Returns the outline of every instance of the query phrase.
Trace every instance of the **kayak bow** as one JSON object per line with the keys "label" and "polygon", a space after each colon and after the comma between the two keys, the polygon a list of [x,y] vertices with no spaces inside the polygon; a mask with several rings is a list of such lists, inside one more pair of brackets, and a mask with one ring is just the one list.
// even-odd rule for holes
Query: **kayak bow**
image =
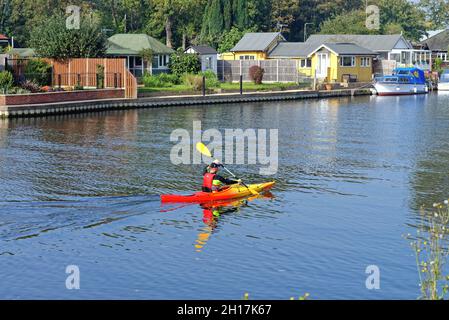
{"label": "kayak bow", "polygon": [[250,191],[253,190],[259,193],[267,191],[271,189],[275,184],[275,182],[270,182],[266,183],[249,185],[248,187],[240,185],[232,185],[222,191],[210,193],[200,192],[190,195],[186,196],[180,195],[161,195],[161,203],[202,203],[206,202],[226,200],[231,199],[236,199],[248,196],[254,194]]}

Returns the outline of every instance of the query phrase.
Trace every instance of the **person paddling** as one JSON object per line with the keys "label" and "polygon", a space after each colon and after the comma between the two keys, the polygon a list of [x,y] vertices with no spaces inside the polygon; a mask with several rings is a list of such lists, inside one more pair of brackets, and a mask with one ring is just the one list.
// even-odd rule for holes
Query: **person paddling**
{"label": "person paddling", "polygon": [[205,168],[203,175],[203,182],[202,191],[208,193],[220,191],[224,186],[243,183],[241,180],[236,180],[228,179],[223,177],[218,174],[219,170],[223,165],[216,159],[212,164]]}

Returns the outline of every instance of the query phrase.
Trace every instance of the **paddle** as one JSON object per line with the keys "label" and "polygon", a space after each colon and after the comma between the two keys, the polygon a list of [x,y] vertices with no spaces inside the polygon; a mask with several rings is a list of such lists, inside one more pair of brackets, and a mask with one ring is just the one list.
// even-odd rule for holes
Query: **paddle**
{"label": "paddle", "polygon": [[[201,142],[198,142],[196,146],[198,152],[199,152],[207,157],[212,158],[213,158],[211,153],[209,149]],[[245,187],[254,195],[259,195],[259,193],[251,188],[243,182],[240,183]],[[223,165],[222,166],[229,174],[235,178],[237,178],[235,174],[234,174]]]}

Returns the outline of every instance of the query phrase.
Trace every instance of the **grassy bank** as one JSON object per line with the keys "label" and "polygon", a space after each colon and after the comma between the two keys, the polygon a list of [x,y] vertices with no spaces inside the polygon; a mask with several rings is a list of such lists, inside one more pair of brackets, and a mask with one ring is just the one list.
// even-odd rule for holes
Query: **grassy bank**
{"label": "grassy bank", "polygon": [[[243,84],[243,90],[247,92],[254,91],[279,91],[293,89],[306,89],[305,85],[302,86],[295,83],[270,83],[256,84],[247,82]],[[183,94],[197,94],[202,91],[194,90],[191,86],[184,84],[176,84],[171,86],[163,87],[139,87],[139,93],[160,93]],[[219,86],[209,87],[207,89],[209,93],[214,92],[218,93],[221,92],[236,92],[240,90],[240,83],[221,83]]]}

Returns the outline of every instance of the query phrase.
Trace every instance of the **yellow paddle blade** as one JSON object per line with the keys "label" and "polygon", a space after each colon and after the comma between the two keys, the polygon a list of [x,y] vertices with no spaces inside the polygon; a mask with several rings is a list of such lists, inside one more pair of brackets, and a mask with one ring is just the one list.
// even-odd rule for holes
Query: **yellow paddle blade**
{"label": "yellow paddle blade", "polygon": [[196,146],[197,151],[206,156],[212,158],[212,155],[208,148],[202,143],[200,141]]}

